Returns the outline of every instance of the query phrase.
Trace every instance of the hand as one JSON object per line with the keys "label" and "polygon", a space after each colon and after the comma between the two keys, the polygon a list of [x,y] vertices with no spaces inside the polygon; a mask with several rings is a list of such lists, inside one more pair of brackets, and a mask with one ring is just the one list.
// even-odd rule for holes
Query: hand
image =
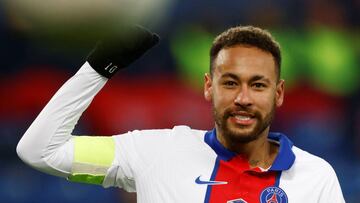
{"label": "hand", "polygon": [[154,46],[159,42],[159,36],[156,34],[140,26],[124,26],[119,33],[113,33],[105,37],[99,41],[93,50],[89,55],[87,59],[92,68],[105,77],[110,78],[120,69],[126,68],[126,67],[139,58],[148,50]]}

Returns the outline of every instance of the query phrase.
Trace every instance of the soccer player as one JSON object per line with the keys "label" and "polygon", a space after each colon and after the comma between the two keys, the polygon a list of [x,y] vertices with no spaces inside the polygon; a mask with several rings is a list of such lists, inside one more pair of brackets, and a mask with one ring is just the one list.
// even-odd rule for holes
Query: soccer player
{"label": "soccer player", "polygon": [[267,31],[251,26],[238,26],[227,30],[215,38],[210,53],[210,71],[205,75],[204,98],[213,104],[214,129],[208,131],[193,129],[187,126],[176,126],[171,129],[138,130],[110,137],[92,136],[75,136],[71,134],[79,118],[95,96],[118,69],[126,67],[158,42],[158,36],[140,27],[128,28],[126,34],[102,41],[90,55],[81,69],[61,87],[34,121],[20,141],[17,147],[17,153],[24,162],[41,171],[73,181],[102,185],[104,187],[119,187],[131,192],[137,192],[137,201],[147,203],[173,202],[250,203],[258,202],[263,203],[342,203],[344,200],[336,174],[330,165],[324,160],[298,148],[282,133],[268,132],[276,108],[282,105],[284,97],[284,80],[280,79],[281,59],[280,47]]}

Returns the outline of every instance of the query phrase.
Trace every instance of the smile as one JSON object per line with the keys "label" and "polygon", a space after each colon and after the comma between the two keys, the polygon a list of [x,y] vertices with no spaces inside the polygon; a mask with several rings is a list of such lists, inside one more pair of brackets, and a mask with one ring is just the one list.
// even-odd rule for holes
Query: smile
{"label": "smile", "polygon": [[250,125],[254,123],[255,121],[255,116],[253,114],[245,112],[238,112],[234,113],[229,117],[230,121],[236,124],[241,125]]}
{"label": "smile", "polygon": [[235,118],[239,120],[243,120],[244,121],[249,120],[252,118],[248,116],[246,116],[236,115]]}

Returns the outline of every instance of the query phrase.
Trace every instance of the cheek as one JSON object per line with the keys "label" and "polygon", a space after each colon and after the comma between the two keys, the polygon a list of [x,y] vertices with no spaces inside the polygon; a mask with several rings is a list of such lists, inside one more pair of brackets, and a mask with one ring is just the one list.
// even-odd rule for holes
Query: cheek
{"label": "cheek", "polygon": [[220,93],[222,94],[218,94],[219,92],[214,91],[214,93],[212,99],[213,106],[218,112],[222,112],[226,110],[225,109],[229,108],[234,103],[234,99],[232,99],[232,95],[224,91]]}
{"label": "cheek", "polygon": [[213,96],[213,105],[216,107],[224,107],[232,105],[234,101],[236,96],[233,95],[237,95],[231,92],[233,91],[219,90],[215,90]]}
{"label": "cheek", "polygon": [[257,98],[256,106],[258,107],[261,112],[267,113],[271,111],[275,103],[275,94],[274,94],[270,92],[269,93],[258,95]]}

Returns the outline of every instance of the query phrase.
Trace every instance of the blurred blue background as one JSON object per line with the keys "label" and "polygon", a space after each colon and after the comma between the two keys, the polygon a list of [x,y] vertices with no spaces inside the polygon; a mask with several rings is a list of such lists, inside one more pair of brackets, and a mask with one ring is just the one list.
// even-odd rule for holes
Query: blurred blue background
{"label": "blurred blue background", "polygon": [[281,44],[283,53],[282,76],[286,81],[285,103],[277,112],[272,130],[285,132],[297,146],[322,157],[332,164],[338,176],[346,201],[352,203],[360,202],[360,31],[359,27],[360,0],[327,0],[259,1],[171,0],[114,1],[108,0],[48,1],[32,0],[4,0],[0,4],[0,141],[0,201],[9,203],[32,202],[134,202],[136,197],[117,189],[104,189],[98,186],[79,184],[42,174],[27,166],[18,159],[15,150],[17,143],[30,124],[55,92],[84,62],[88,53],[102,34],[116,30],[117,26],[124,22],[138,23],[158,32],[162,39],[160,44],[139,60],[113,78],[97,97],[81,119],[75,131],[80,134],[112,135],[135,129],[158,128],[170,128],[175,125],[183,124],[202,129],[211,129],[213,125],[209,103],[205,102],[202,96],[203,75],[209,68],[209,49],[214,36],[231,26],[249,24],[268,29]]}

